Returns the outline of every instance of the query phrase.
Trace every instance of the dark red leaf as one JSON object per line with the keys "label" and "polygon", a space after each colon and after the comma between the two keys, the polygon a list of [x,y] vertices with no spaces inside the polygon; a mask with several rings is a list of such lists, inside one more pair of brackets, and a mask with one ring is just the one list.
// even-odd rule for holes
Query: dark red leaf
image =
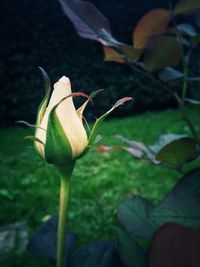
{"label": "dark red leaf", "polygon": [[143,16],[138,23],[134,31],[133,36],[133,43],[135,48],[143,48],[146,44],[149,38],[156,35],[159,35],[165,32],[166,28],[169,23],[171,18],[171,14],[168,10],[162,9],[154,9]]}
{"label": "dark red leaf", "polygon": [[149,256],[149,262],[148,267],[200,267],[200,230],[196,230],[189,228],[183,226],[175,223],[167,223],[161,228],[157,232],[154,237],[150,247]]}
{"label": "dark red leaf", "polygon": [[95,6],[95,5],[91,3],[86,1],[76,0],[59,0],[64,12],[72,22],[77,32],[81,37],[90,39],[98,41],[105,45],[109,46],[111,42],[115,46],[118,42],[113,38],[111,34],[109,21],[107,19]]}

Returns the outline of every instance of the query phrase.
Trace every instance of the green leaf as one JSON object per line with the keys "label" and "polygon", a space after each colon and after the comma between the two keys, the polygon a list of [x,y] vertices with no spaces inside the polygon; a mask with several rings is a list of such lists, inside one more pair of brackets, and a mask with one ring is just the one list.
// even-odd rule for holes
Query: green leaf
{"label": "green leaf", "polygon": [[153,207],[153,205],[144,199],[140,197],[134,197],[132,198],[128,198],[122,201],[119,206],[117,215],[119,221],[123,226],[126,230],[127,232],[131,233],[137,237],[145,239],[150,239],[157,228],[157,225],[151,221],[151,219],[149,215],[151,210]]}
{"label": "green leaf", "polygon": [[168,10],[162,9],[154,9],[143,16],[138,23],[134,31],[133,36],[133,43],[135,48],[142,48],[146,46],[146,44],[150,37],[164,33],[169,23],[171,18],[171,14]]}
{"label": "green leaf", "polygon": [[185,175],[179,181],[175,186],[172,191],[168,194],[166,198],[161,201],[156,207],[151,210],[150,215],[151,220],[155,223],[160,226],[168,222],[173,222],[181,224],[185,226],[196,228],[200,228],[200,204],[199,206],[200,200],[200,169],[196,169]]}
{"label": "green leaf", "polygon": [[198,0],[181,0],[175,7],[174,11],[175,15],[190,15],[199,11],[200,9],[200,1]]}
{"label": "green leaf", "polygon": [[46,136],[45,153],[45,158],[48,163],[51,163],[55,165],[67,165],[72,163],[73,161],[72,151],[71,146],[66,135],[65,134],[63,129],[56,114],[56,109],[57,105],[55,108],[53,108],[49,115],[47,130]]}
{"label": "green leaf", "polygon": [[177,66],[181,58],[181,47],[179,43],[175,37],[169,36],[156,36],[158,37],[153,37],[149,42],[148,46],[145,53],[144,54],[144,62],[146,67],[150,72],[158,70],[165,67],[173,66]]}
{"label": "green leaf", "polygon": [[136,240],[127,233],[121,228],[117,227],[119,228],[115,228],[115,230],[117,237],[117,246],[120,257],[123,263],[126,267],[146,267],[146,255],[142,247],[137,244]]}
{"label": "green leaf", "polygon": [[154,152],[156,154],[163,148],[168,144],[175,140],[177,140],[183,137],[187,137],[185,135],[175,134],[170,133],[172,134],[167,134],[159,136],[159,137],[155,143],[153,145],[149,146],[150,150]]}
{"label": "green leaf", "polygon": [[178,169],[180,169],[183,164],[188,161],[195,158],[198,155],[197,150],[198,146],[197,148],[198,143],[194,139],[187,137],[183,137],[181,138],[173,141],[169,143],[160,150],[156,156],[156,159],[169,166]]}

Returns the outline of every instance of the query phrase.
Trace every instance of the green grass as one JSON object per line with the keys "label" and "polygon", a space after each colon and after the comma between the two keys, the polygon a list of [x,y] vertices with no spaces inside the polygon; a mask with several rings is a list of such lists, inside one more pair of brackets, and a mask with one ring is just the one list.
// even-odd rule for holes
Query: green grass
{"label": "green grass", "polygon": [[[79,236],[79,244],[98,239],[113,238],[112,229],[113,223],[116,223],[116,212],[119,201],[129,195],[140,195],[156,203],[160,199],[172,188],[180,176],[176,171],[152,165],[143,161],[135,160],[128,154],[124,152],[116,151],[109,154],[105,153],[99,154],[95,148],[78,162],[71,183],[70,200],[67,226],[69,231],[76,232]],[[0,224],[1,226],[21,220],[27,221],[30,234],[34,232],[45,217],[58,213],[59,197],[59,175],[52,166],[49,166],[37,156],[30,142],[24,139],[24,136],[31,134],[30,129],[22,128],[10,128],[0,130],[0,152],[1,171],[0,180]],[[114,135],[121,134],[128,138],[144,142],[148,144],[154,143],[159,135],[170,133],[189,133],[188,129],[180,119],[179,111],[169,110],[167,111],[154,113],[150,112],[138,116],[120,119],[107,120],[102,126],[99,133],[103,136],[101,143],[105,145],[121,144],[119,140],[113,138]],[[44,262],[40,259],[26,253],[23,257],[15,256],[2,261],[1,266],[45,266]]]}

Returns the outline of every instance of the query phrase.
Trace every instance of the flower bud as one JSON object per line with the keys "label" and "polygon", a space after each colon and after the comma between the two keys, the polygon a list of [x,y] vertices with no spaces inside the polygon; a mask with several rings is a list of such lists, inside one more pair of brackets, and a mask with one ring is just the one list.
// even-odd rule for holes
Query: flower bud
{"label": "flower bud", "polygon": [[64,164],[69,160],[74,160],[81,155],[82,152],[87,148],[88,142],[87,134],[85,130],[81,119],[74,106],[71,89],[70,81],[67,77],[63,76],[55,85],[52,93],[47,107],[44,106],[48,100],[46,99],[43,105],[41,105],[38,115],[38,125],[35,135],[35,146],[40,155],[48,162],[56,165],[60,165]]}
{"label": "flower bud", "polygon": [[[63,76],[58,82],[54,84],[54,88],[51,94],[49,88],[46,96],[40,105],[37,118],[36,129],[34,140],[35,140],[35,147],[41,157],[45,159],[49,163],[56,165],[59,169],[63,169],[63,166],[71,168],[70,166],[74,166],[75,161],[87,153],[94,143],[97,135],[97,130],[102,122],[114,109],[128,101],[132,100],[132,97],[125,97],[117,101],[113,107],[100,117],[96,121],[88,137],[82,121],[83,112],[88,103],[100,90],[92,93],[89,97],[83,93],[80,92],[72,94],[70,81],[67,77]],[[72,96],[86,96],[88,99],[80,108],[76,110],[74,105]]]}

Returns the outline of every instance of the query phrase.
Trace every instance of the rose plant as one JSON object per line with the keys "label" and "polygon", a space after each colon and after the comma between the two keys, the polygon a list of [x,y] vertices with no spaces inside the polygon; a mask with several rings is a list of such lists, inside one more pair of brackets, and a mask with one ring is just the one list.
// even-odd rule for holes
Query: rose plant
{"label": "rose plant", "polygon": [[[134,99],[131,97],[125,97],[117,101],[112,108],[96,120],[91,131],[87,123],[88,129],[85,129],[83,117],[83,112],[87,105],[98,92],[99,91],[94,92],[89,96],[81,92],[72,93],[70,79],[64,76],[55,84],[53,90],[51,88],[48,76],[45,71],[41,67],[41,70],[45,79],[46,89],[46,95],[39,107],[37,118],[35,136],[27,137],[34,140],[35,149],[42,158],[48,163],[54,165],[61,174],[60,193],[60,204],[58,226],[58,235],[57,248],[56,267],[64,267],[64,248],[66,224],[66,220],[68,201],[70,180],[77,160],[83,157],[91,148],[95,142],[97,135],[98,128],[104,119],[117,107]],[[88,98],[83,105],[77,109],[75,107],[73,101],[73,96],[82,96]]]}
{"label": "rose plant", "polygon": [[[190,77],[191,54],[200,41],[199,32],[199,16],[195,14],[200,10],[200,2],[195,0],[181,0],[169,10],[163,9],[154,9],[143,16],[136,26],[133,32],[133,45],[127,45],[115,39],[112,35],[109,22],[91,2],[76,0],[59,0],[64,11],[74,25],[79,35],[84,38],[88,38],[99,42],[103,45],[105,60],[128,64],[134,72],[141,74],[153,81],[158,89],[163,89],[170,93],[176,100],[183,118],[191,132],[191,136],[173,134],[161,136],[153,146],[147,146],[143,143],[127,139],[122,136],[117,137],[128,145],[127,147],[120,146],[110,147],[100,146],[99,151],[123,150],[127,151],[135,158],[144,158],[155,164],[161,164],[183,173],[183,164],[199,157],[199,133],[198,129],[187,112],[188,106],[194,108],[199,112],[200,101],[189,98],[189,88],[191,82],[199,81],[200,77]],[[67,237],[65,251],[66,257],[65,262],[66,266],[75,267],[88,267],[92,266],[105,267],[163,267],[196,267],[200,266],[199,249],[200,245],[199,232],[200,225],[199,208],[200,199],[199,190],[199,183],[200,171],[196,169],[184,175],[169,194],[155,206],[139,196],[129,197],[120,203],[117,214],[120,227],[115,228],[117,244],[113,247],[110,243],[94,243],[84,246],[77,251],[73,249],[75,241],[72,235]],[[29,246],[31,250],[55,260],[50,254],[43,250],[40,245],[45,241],[41,238],[47,227],[57,228],[49,220],[31,240]],[[194,24],[186,22],[189,15]],[[40,143],[41,140],[37,140],[39,134],[36,130],[36,142]],[[51,251],[49,245],[45,243],[47,248]]]}
{"label": "rose plant", "polygon": [[[98,241],[85,245],[78,250],[74,249],[76,238],[74,234],[64,235],[67,202],[70,178],[77,159],[81,158],[94,144],[98,126],[113,109],[131,98],[125,98],[119,101],[105,114],[97,120],[91,132],[86,131],[82,122],[82,112],[94,95],[87,96],[82,93],[71,93],[69,79],[63,77],[55,85],[52,93],[48,86],[47,94],[39,109],[35,136],[33,137],[37,152],[49,163],[54,164],[61,173],[61,201],[58,231],[58,247],[52,241],[57,233],[57,222],[55,218],[45,223],[31,239],[29,245],[31,251],[47,257],[55,263],[57,258],[57,266],[76,267],[190,267],[200,267],[200,235],[199,231],[200,225],[200,205],[199,184],[200,170],[196,169],[184,175],[168,195],[156,205],[139,196],[129,197],[123,200],[119,205],[117,213],[119,227],[115,227],[116,243],[108,241]],[[105,60],[128,64],[134,71],[141,74],[155,82],[156,87],[166,90],[175,97],[183,117],[191,132],[191,137],[173,134],[161,136],[156,144],[150,146],[118,136],[128,147],[119,146],[113,147],[100,146],[99,151],[124,150],[130,153],[134,158],[144,158],[155,164],[162,164],[168,167],[173,168],[182,173],[183,164],[197,158],[199,154],[199,131],[188,114],[186,105],[189,103],[199,111],[200,102],[188,98],[189,82],[200,80],[199,77],[190,77],[189,68],[191,53],[200,40],[198,31],[199,25],[199,15],[191,18],[197,22],[193,25],[178,20],[181,14],[181,19],[191,15],[200,10],[200,2],[195,0],[182,0],[170,10],[158,9],[148,12],[137,24],[133,33],[133,45],[127,45],[115,39],[111,32],[109,22],[97,9],[93,4],[86,1],[74,0],[59,0],[65,13],[73,23],[79,35],[99,42],[103,45]],[[73,96],[84,96],[88,98],[81,108],[75,110],[72,99]],[[57,256],[54,254],[57,247]],[[182,71],[180,66],[182,61]],[[71,117],[66,117],[68,113]]]}

